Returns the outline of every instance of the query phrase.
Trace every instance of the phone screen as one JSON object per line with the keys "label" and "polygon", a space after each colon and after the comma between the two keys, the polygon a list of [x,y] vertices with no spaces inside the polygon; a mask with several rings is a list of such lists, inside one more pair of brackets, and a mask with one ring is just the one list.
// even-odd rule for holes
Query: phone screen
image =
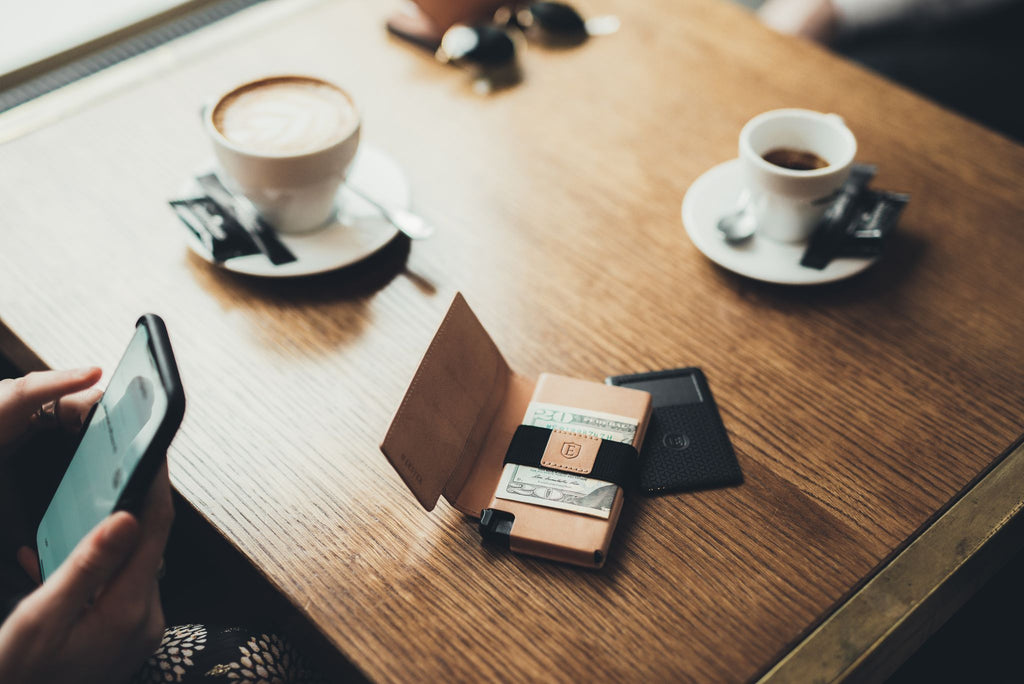
{"label": "phone screen", "polygon": [[124,355],[110,379],[103,395],[84,430],[80,443],[40,523],[37,540],[41,571],[44,579],[57,568],[86,534],[97,524],[113,512],[131,476],[156,434],[168,410],[168,399],[155,361],[150,350],[148,329],[140,324]]}

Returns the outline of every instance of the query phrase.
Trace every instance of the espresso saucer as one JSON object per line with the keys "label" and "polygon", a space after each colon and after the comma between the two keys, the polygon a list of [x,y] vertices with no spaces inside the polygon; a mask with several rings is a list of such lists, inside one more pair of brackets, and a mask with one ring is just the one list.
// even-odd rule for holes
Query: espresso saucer
{"label": "espresso saucer", "polygon": [[750,239],[738,244],[727,243],[716,226],[720,218],[736,210],[739,197],[743,189],[742,170],[739,159],[733,159],[712,168],[697,178],[687,191],[682,204],[682,218],[685,229],[693,244],[709,259],[728,270],[753,279],[774,283],[792,285],[812,285],[838,281],[860,273],[873,264],[878,258],[838,258],[833,260],[822,270],[801,266],[800,262],[808,243],[782,243],[754,234]]}
{"label": "espresso saucer", "polygon": [[[410,187],[404,172],[396,160],[377,148],[362,143],[350,169],[346,180],[337,193],[338,212],[325,227],[305,233],[295,234],[278,232],[278,237],[296,257],[296,261],[274,266],[262,253],[238,257],[217,263],[198,239],[186,230],[188,248],[205,260],[231,272],[262,277],[294,277],[314,275],[349,266],[370,256],[388,244],[399,233],[381,214],[379,210],[346,187],[349,182],[386,206],[407,209],[410,203]],[[203,194],[193,179],[183,188],[182,196]],[[214,168],[212,161],[194,175],[200,175]]]}

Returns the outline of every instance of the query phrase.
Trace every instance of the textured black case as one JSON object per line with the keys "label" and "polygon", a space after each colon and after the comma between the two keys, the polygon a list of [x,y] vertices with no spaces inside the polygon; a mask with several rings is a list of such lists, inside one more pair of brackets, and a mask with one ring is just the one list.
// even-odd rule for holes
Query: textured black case
{"label": "textured black case", "polygon": [[638,485],[642,492],[649,494],[710,488],[742,483],[743,476],[706,380],[700,368],[686,368],[630,375],[622,375],[607,378],[608,384],[631,387],[640,382],[676,378],[688,382],[695,381],[701,396],[701,402],[658,406],[657,395],[642,449]]}

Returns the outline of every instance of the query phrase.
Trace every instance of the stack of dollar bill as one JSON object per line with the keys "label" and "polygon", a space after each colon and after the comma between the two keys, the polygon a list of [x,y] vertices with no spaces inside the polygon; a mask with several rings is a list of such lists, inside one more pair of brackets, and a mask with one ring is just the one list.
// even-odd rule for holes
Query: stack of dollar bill
{"label": "stack of dollar bill", "polygon": [[[618,485],[568,472],[511,464],[504,467],[496,492],[497,498],[554,508],[609,519]],[[599,438],[603,440],[632,443],[638,426],[637,420],[621,416],[543,403],[531,402],[521,424],[560,430]]]}

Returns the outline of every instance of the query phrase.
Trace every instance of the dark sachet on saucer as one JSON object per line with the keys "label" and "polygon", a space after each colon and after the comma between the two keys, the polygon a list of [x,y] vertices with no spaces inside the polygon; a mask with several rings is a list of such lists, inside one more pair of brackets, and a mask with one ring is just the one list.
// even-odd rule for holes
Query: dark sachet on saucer
{"label": "dark sachet on saucer", "polygon": [[871,258],[881,254],[887,238],[896,225],[899,215],[909,201],[909,195],[900,193],[868,191],[866,200],[863,204],[864,210],[859,214],[848,232],[850,236],[842,245],[837,255],[841,257],[858,257]]}
{"label": "dark sachet on saucer", "polygon": [[849,178],[843,186],[810,237],[808,246],[801,260],[801,265],[820,270],[825,268],[834,258],[845,257],[872,258],[881,254],[888,237],[895,227],[900,214],[910,199],[906,194],[870,190],[866,187],[877,171],[873,165],[854,165]]}
{"label": "dark sachet on saucer", "polygon": [[847,239],[847,229],[855,220],[861,208],[861,202],[868,184],[876,173],[877,169],[874,165],[854,164],[851,169],[850,175],[837,194],[809,238],[808,246],[801,260],[801,265],[821,270],[837,255]]}
{"label": "dark sachet on saucer", "polygon": [[207,196],[169,200],[170,205],[183,223],[208,251],[213,261],[222,262],[235,257],[259,254],[260,250],[248,233],[229,212]]}

